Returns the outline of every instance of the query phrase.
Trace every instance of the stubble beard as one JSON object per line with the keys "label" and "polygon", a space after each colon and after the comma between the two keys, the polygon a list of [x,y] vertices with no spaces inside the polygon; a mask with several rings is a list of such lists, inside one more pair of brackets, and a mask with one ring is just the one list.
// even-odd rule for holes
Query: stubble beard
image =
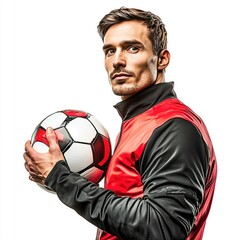
{"label": "stubble beard", "polygon": [[137,84],[128,84],[124,83],[126,84],[119,84],[115,86],[112,86],[112,90],[115,95],[120,96],[123,98],[125,98],[132,95],[136,93],[137,89],[138,89]]}

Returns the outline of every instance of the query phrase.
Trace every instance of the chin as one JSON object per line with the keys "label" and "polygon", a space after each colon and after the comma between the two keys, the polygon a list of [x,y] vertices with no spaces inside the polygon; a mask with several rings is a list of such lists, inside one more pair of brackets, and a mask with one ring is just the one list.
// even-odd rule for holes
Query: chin
{"label": "chin", "polygon": [[137,90],[136,86],[132,85],[122,84],[123,85],[112,86],[112,89],[114,93],[115,94],[119,96],[127,96],[135,94],[137,91],[138,93],[138,88]]}

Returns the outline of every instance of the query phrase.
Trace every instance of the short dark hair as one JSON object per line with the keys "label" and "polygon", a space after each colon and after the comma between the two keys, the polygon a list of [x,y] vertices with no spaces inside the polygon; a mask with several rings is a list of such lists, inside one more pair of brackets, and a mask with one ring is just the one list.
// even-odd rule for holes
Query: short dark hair
{"label": "short dark hair", "polygon": [[148,27],[149,31],[149,38],[152,43],[153,47],[153,50],[154,54],[158,55],[162,49],[167,49],[167,32],[165,28],[165,26],[160,17],[148,11],[140,10],[141,9],[131,8],[122,7],[118,9],[116,9],[111,11],[102,18],[97,28],[99,34],[103,41],[105,35],[107,31],[112,25],[120,23],[125,21],[129,21],[133,20],[142,21]]}

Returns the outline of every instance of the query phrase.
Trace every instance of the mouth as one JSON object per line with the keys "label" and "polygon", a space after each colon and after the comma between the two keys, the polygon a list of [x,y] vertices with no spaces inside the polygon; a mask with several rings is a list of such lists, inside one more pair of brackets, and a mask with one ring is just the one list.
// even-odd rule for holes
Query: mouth
{"label": "mouth", "polygon": [[123,81],[127,79],[133,75],[128,74],[124,72],[119,72],[121,73],[117,73],[113,75],[111,79],[114,80],[119,81]]}

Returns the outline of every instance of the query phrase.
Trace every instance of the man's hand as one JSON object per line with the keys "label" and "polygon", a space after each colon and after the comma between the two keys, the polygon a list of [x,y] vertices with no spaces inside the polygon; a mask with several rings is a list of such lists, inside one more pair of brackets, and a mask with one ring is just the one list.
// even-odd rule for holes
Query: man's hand
{"label": "man's hand", "polygon": [[64,160],[64,157],[57,142],[57,139],[54,131],[51,127],[46,130],[46,137],[49,143],[49,151],[46,153],[40,153],[35,150],[31,145],[31,141],[27,141],[25,145],[25,152],[23,156],[25,160],[25,166],[26,170],[30,173],[29,179],[33,181],[44,185],[45,180],[50,172],[53,168],[56,163],[61,160]]}

